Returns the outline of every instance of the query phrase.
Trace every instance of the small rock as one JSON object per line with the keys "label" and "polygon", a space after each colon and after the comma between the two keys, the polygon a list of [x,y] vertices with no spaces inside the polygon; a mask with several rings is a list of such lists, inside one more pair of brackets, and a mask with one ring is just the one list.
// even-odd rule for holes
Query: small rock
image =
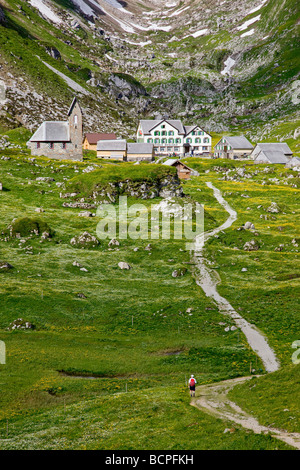
{"label": "small rock", "polygon": [[14,268],[13,267],[12,265],[11,265],[7,262],[0,261],[0,272],[3,272],[8,271]]}
{"label": "small rock", "polygon": [[255,228],[254,224],[253,223],[248,221],[248,223],[247,221],[244,225],[244,229],[249,230],[251,229],[252,230],[256,229]]}
{"label": "small rock", "polygon": [[81,217],[92,217],[95,215],[92,212],[88,211],[81,211],[83,212],[79,212],[78,216]]}
{"label": "small rock", "polygon": [[119,268],[123,270],[130,270],[131,268],[131,267],[128,263],[124,262],[119,262],[118,265]]}
{"label": "small rock", "polygon": [[114,239],[110,240],[110,241],[108,245],[109,247],[114,246],[119,246],[120,244],[120,242],[118,240]]}

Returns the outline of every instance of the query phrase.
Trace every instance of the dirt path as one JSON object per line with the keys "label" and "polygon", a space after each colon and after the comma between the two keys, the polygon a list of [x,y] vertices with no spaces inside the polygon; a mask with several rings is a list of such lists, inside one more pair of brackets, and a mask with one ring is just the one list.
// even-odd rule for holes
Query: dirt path
{"label": "dirt path", "polygon": [[300,433],[290,433],[274,428],[260,425],[257,419],[243,411],[240,407],[228,398],[228,394],[236,385],[241,384],[252,378],[253,376],[228,380],[214,384],[210,384],[197,387],[196,397],[191,400],[191,405],[217,418],[237,424],[247,429],[259,434],[264,433],[269,433],[274,437],[279,439],[287,444],[300,450]]}
{"label": "dirt path", "polygon": [[[203,255],[204,244],[207,240],[221,231],[230,227],[237,218],[237,214],[222,196],[220,191],[207,181],[206,185],[212,189],[217,200],[225,209],[229,215],[228,219],[220,226],[211,231],[198,236],[195,240],[195,247],[194,260],[197,268],[196,281],[198,285],[202,288],[206,295],[214,299],[218,306],[220,312],[230,316],[245,335],[250,346],[261,359],[267,372],[273,372],[279,369],[280,365],[278,360],[274,352],[270,347],[263,333],[258,330],[255,325],[250,324],[237,313],[228,301],[217,292],[217,286],[220,281],[214,272],[207,267],[206,260]],[[250,379],[253,376],[250,376],[197,387],[196,397],[192,399],[191,405],[216,417],[227,421],[231,421],[257,433],[268,433],[290,445],[300,450],[300,434],[296,433],[288,433],[275,428],[271,428],[260,425],[256,418],[247,414],[236,404],[228,399],[228,393],[235,385],[243,383]]]}
{"label": "dirt path", "polygon": [[207,240],[221,231],[231,226],[233,222],[237,219],[237,214],[222,196],[220,191],[207,181],[207,186],[213,189],[214,195],[218,201],[225,209],[230,214],[225,223],[211,231],[200,235],[196,237],[194,259],[197,271],[196,282],[202,288],[206,295],[213,298],[217,304],[221,313],[229,315],[235,321],[236,325],[245,335],[250,346],[261,359],[267,372],[273,372],[279,369],[280,364],[262,332],[260,332],[256,326],[249,323],[238,314],[227,300],[218,293],[217,288],[219,281],[214,272],[207,267],[203,252],[204,245]]}

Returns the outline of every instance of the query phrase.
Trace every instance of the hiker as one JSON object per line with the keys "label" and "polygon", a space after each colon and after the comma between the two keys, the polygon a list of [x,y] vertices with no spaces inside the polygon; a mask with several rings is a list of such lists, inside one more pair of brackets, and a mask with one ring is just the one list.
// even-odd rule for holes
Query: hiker
{"label": "hiker", "polygon": [[189,386],[191,397],[194,396],[195,398],[195,386],[197,382],[195,378],[194,379],[194,375],[191,375],[191,378],[189,380]]}

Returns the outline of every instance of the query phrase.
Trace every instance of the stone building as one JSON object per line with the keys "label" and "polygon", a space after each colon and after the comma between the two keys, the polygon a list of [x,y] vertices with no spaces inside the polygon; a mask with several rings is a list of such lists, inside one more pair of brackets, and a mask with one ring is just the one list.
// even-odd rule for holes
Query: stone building
{"label": "stone building", "polygon": [[31,154],[37,156],[44,156],[55,159],[83,160],[82,149],[82,112],[79,104],[75,96],[67,114],[67,121],[44,121],[26,144],[31,151]]}

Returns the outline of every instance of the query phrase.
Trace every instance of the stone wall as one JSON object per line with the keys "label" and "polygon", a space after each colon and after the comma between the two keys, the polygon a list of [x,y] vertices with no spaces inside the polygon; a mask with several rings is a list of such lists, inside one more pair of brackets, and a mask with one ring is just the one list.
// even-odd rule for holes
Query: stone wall
{"label": "stone wall", "polygon": [[57,142],[53,143],[53,149],[50,148],[48,143],[41,141],[39,149],[36,142],[29,142],[28,147],[31,151],[31,155],[36,156],[44,156],[50,158],[63,160],[64,159],[76,160],[83,161],[82,151],[81,154],[75,149],[73,144],[68,142],[66,143],[66,147],[67,148],[63,149],[61,144]]}

